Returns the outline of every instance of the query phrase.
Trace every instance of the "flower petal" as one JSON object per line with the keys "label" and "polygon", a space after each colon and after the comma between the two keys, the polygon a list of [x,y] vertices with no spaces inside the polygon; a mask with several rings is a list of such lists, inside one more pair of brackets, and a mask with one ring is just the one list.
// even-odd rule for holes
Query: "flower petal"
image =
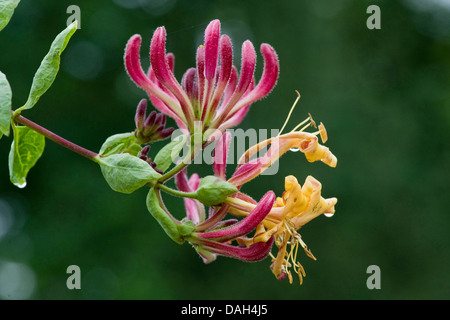
{"label": "flower petal", "polygon": [[210,213],[209,218],[198,225],[196,226],[196,230],[200,232],[212,228],[218,224],[225,216],[228,212],[229,206],[225,204],[221,205],[223,206],[217,207],[210,207]]}
{"label": "flower petal", "polygon": [[318,143],[318,138],[314,136],[309,139],[304,139],[299,142],[298,146],[301,152],[305,154],[307,161],[312,162],[320,160],[331,167],[336,167],[337,163],[337,158],[331,152],[328,147],[323,146]]}
{"label": "flower petal", "polygon": [[255,159],[248,162],[237,168],[233,175],[228,181],[229,183],[233,184],[238,187],[258,176],[261,173],[264,166],[261,160],[259,159]]}
{"label": "flower petal", "polygon": [[181,84],[183,89],[187,94],[190,100],[195,104],[194,100],[195,101],[198,101],[198,89],[197,85],[196,76],[197,71],[196,68],[189,68],[185,73],[182,78]]}
{"label": "flower petal", "polygon": [[274,241],[273,237],[266,242],[260,242],[252,245],[248,247],[239,247],[235,246],[225,243],[221,243],[208,240],[202,240],[201,247],[210,252],[213,253],[237,259],[248,262],[252,262],[259,261],[267,257],[271,249],[272,245]]}
{"label": "flower petal", "polygon": [[[241,123],[244,118],[248,112],[250,107],[250,103],[248,105],[241,108],[224,122],[225,123],[220,124],[219,131],[224,131],[229,128],[236,126],[240,123]],[[252,91],[254,87],[254,77],[252,81],[252,82],[247,89],[246,94],[245,92],[244,97]]]}
{"label": "flower petal", "polygon": [[221,63],[218,77],[213,97],[210,104],[211,108],[210,112],[212,116],[216,111],[219,105],[227,85],[234,91],[236,85],[237,71],[235,75],[236,76],[234,84],[230,83],[229,82],[231,75],[233,66],[232,63],[233,57],[233,53],[231,39],[226,35],[222,35],[220,41],[220,53]]}
{"label": "flower petal", "polygon": [[252,80],[256,64],[256,53],[253,44],[248,40],[243,43],[242,48],[242,62],[239,81],[237,86],[233,100],[238,100],[245,92],[250,84]]}
{"label": "flower petal", "polygon": [[165,27],[158,27],[156,30],[152,38],[150,49],[150,59],[153,71],[158,80],[168,89],[174,94],[180,103],[180,104],[189,126],[193,125],[193,117],[192,106],[186,94],[182,89],[180,85],[175,78],[166,58],[166,51],[165,47],[166,35]]}
{"label": "flower petal", "polygon": [[[283,154],[280,150],[281,143],[278,138],[268,139],[269,142],[264,141],[257,145],[247,150],[241,157],[238,162],[238,166],[233,175],[228,181],[236,186],[240,186],[249,181],[253,179],[259,175],[265,170],[271,166]],[[270,142],[270,147],[263,156],[252,160],[248,160],[260,150],[266,147]]]}
{"label": "flower petal", "polygon": [[150,81],[144,72],[141,65],[140,58],[140,50],[142,39],[140,35],[136,34],[131,37],[128,41],[126,46],[124,59],[125,61],[125,66],[128,73],[131,78],[138,86],[142,88],[151,85]]}
{"label": "flower petal", "polygon": [[[205,50],[204,46],[200,46],[197,48],[196,59],[197,74],[198,86],[198,109],[200,109],[203,104],[204,100],[205,90],[205,77],[204,73],[205,67]],[[194,113],[199,115],[200,110]]]}
{"label": "flower petal", "polygon": [[292,221],[295,225],[296,229],[300,229],[299,228],[323,213],[330,212],[334,213],[335,209],[334,208],[337,202],[336,198],[325,199],[321,196],[321,192],[322,186],[320,182],[311,176],[308,176],[306,179],[304,184],[301,189],[301,193],[309,200],[307,205],[305,209],[301,211],[301,213],[294,217]]}
{"label": "flower petal", "polygon": [[228,103],[233,95],[234,91],[235,91],[238,79],[238,73],[236,67],[233,65],[231,69],[231,72],[229,80],[227,86],[226,86],[223,94],[222,101],[217,111],[217,113],[221,114],[224,109],[228,104]]}
{"label": "flower petal", "polygon": [[215,176],[222,178],[224,180],[226,180],[226,171],[227,157],[228,151],[231,141],[231,133],[225,131],[222,136],[217,140],[214,151],[213,164],[213,169]]}
{"label": "flower petal", "polygon": [[268,95],[275,86],[278,78],[279,72],[279,61],[277,55],[275,51],[270,45],[266,44],[262,44],[260,49],[264,59],[264,68],[263,73],[259,82],[255,88],[247,95],[237,103],[229,113],[228,117],[231,117],[232,115],[243,107],[252,103]]}
{"label": "flower petal", "polygon": [[[205,214],[205,209],[203,204],[196,200],[188,198],[184,198],[184,203],[186,210],[186,215],[187,219],[191,221],[195,224],[197,224],[204,220]],[[175,177],[175,182],[177,187],[180,191],[187,192],[191,192],[195,191],[198,187],[199,178],[197,174],[193,174],[188,181],[186,168],[179,172]]]}
{"label": "flower petal", "polygon": [[209,111],[211,107],[210,102],[214,88],[215,84],[216,76],[216,72],[219,56],[220,25],[219,20],[213,20],[208,26],[205,31],[205,43],[204,47],[205,63],[204,76],[205,74],[205,82],[204,99],[202,99],[202,104],[200,105],[202,110],[201,119],[203,122],[209,115]]}
{"label": "flower petal", "polygon": [[185,117],[180,107],[179,103],[161,89],[156,83],[151,81],[149,77],[143,71],[140,61],[140,49],[142,40],[140,35],[134,35],[129,40],[126,46],[124,59],[127,72],[132,80],[140,87],[146,91],[151,101],[160,111],[168,114],[172,117],[179,123],[186,123]]}
{"label": "flower petal", "polygon": [[215,231],[200,233],[199,236],[203,238],[214,239],[222,242],[231,240],[248,233],[255,229],[258,224],[263,220],[270,211],[272,207],[275,200],[275,195],[273,191],[269,191],[263,196],[256,206],[250,213],[249,215],[242,220],[232,226]]}
{"label": "flower petal", "polygon": [[243,43],[241,57],[242,55],[240,75],[238,83],[234,92],[227,104],[221,110],[221,112],[215,122],[215,125],[221,124],[225,120],[229,117],[229,113],[244,94],[249,86],[252,82],[256,63],[256,53],[252,43],[248,40]]}
{"label": "flower petal", "polygon": [[210,22],[205,31],[205,68],[204,72],[206,80],[211,84],[215,78],[216,70],[218,62],[219,56],[219,51],[220,29],[220,21],[216,19]]}
{"label": "flower petal", "polygon": [[194,173],[195,174],[192,174],[188,181],[188,183],[190,187],[193,191],[197,190],[201,179],[200,178],[198,174]]}

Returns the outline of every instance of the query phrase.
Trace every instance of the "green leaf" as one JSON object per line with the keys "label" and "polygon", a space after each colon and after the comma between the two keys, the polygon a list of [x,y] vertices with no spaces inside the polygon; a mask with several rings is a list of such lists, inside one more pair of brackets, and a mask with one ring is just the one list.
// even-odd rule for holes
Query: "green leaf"
{"label": "green leaf", "polygon": [[133,192],[148,183],[153,182],[160,178],[162,176],[154,170],[148,163],[136,157],[126,153],[121,154],[115,154],[105,157],[97,157],[97,160],[101,168],[102,173],[110,187],[115,191],[128,194]]}
{"label": "green leaf", "polygon": [[196,199],[200,201],[204,204],[208,206],[217,205],[225,201],[228,196],[233,194],[238,191],[237,187],[232,184],[217,177],[213,176],[207,176],[202,178],[199,184],[199,186],[196,192]]}
{"label": "green leaf", "polygon": [[8,81],[5,75],[0,71],[0,139],[4,135],[9,136],[10,132],[11,110],[11,106],[12,92]]}
{"label": "green leaf", "polygon": [[139,145],[135,143],[134,143],[130,145],[129,148],[123,151],[124,152],[128,153],[134,156],[137,156],[142,149],[143,148]]}
{"label": "green leaf", "polygon": [[42,61],[40,66],[34,76],[29,95],[26,103],[20,110],[32,109],[39,99],[50,87],[55,79],[60,67],[60,55],[66,47],[71,37],[77,29],[77,21],[75,21],[59,34],[57,36],[52,43],[49,51]]}
{"label": "green leaf", "polygon": [[43,153],[45,145],[45,137],[31,129],[23,126],[18,126],[13,130],[14,134],[14,140],[11,147],[9,155],[9,167],[10,179],[12,183],[20,188],[24,188],[27,182],[26,178],[30,169],[34,166]]}
{"label": "green leaf", "polygon": [[153,160],[157,164],[157,168],[163,172],[167,170],[174,161],[179,154],[186,142],[187,136],[185,135],[180,135],[173,140],[162,148],[157,154]]}
{"label": "green leaf", "polygon": [[[134,132],[130,132],[124,133],[114,135],[109,137],[103,144],[100,150],[99,154],[105,156],[113,154],[117,154],[128,150],[132,144],[136,141],[136,136],[135,138]],[[135,155],[133,151],[133,155]]]}
{"label": "green leaf", "polygon": [[20,1],[21,0],[1,0],[0,3],[0,31],[8,24],[13,14],[15,9],[18,5]]}
{"label": "green leaf", "polygon": [[[179,230],[179,224],[175,222],[172,218],[162,207],[159,195],[154,188],[151,188],[147,196],[146,201],[147,206],[148,210],[151,214],[157,221],[169,237],[177,243],[182,244],[184,241],[182,236]],[[187,230],[182,229],[186,232]]]}

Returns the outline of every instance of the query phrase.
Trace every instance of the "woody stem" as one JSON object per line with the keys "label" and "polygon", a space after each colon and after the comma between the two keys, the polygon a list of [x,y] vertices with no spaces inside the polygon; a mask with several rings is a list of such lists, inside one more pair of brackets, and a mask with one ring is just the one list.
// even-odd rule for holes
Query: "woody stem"
{"label": "woody stem", "polygon": [[96,158],[98,154],[73,143],[50,131],[43,127],[20,115],[16,115],[13,110],[11,112],[13,116],[13,121],[21,124],[41,134],[50,140],[66,148],[97,163]]}

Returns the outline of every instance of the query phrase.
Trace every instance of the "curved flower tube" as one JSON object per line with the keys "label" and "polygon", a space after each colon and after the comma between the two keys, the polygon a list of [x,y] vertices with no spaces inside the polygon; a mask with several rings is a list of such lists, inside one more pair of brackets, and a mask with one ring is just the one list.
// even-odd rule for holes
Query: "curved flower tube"
{"label": "curved flower tube", "polygon": [[248,246],[233,245],[230,242],[251,232],[262,222],[273,206],[275,202],[275,195],[272,191],[268,191],[261,199],[248,216],[239,221],[234,220],[229,224],[224,224],[220,223],[227,212],[228,205],[216,209],[208,220],[210,226],[207,230],[201,231],[199,227],[187,239],[194,247],[206,263],[212,262],[219,255],[230,257],[246,261],[257,261],[266,258],[269,254],[273,242],[273,238],[269,238],[266,242],[255,243]]}

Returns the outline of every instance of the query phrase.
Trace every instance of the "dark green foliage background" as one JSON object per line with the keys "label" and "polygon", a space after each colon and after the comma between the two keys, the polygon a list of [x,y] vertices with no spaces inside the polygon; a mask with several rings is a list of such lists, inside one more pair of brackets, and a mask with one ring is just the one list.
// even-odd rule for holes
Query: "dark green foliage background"
{"label": "dark green foliage background", "polygon": [[[274,129],[281,127],[296,96],[294,90],[300,91],[302,97],[290,123],[291,128],[311,113],[317,121],[324,122],[330,135],[327,144],[339,159],[335,170],[320,163],[308,164],[302,155],[292,152],[281,159],[279,173],[274,176],[263,176],[245,186],[244,191],[259,199],[269,188],[281,195],[285,175],[294,174],[302,184],[308,174],[322,182],[324,197],[338,197],[337,214],[332,218],[319,217],[301,229],[302,236],[318,260],[314,262],[301,253],[300,260],[308,273],[302,286],[275,279],[269,269],[270,260],[249,264],[222,257],[206,266],[189,245],[178,246],[168,238],[146,210],[144,188],[128,196],[113,192],[105,182],[97,165],[48,141],[43,156],[29,174],[27,187],[21,191],[9,183],[7,161],[11,139],[4,137],[0,142],[0,197],[13,205],[18,216],[11,232],[0,241],[0,259],[25,263],[35,271],[36,287],[32,299],[450,299],[449,273],[450,217],[448,210],[449,183],[450,71],[450,28],[445,19],[432,30],[432,13],[412,10],[404,1],[235,1],[166,1],[165,10],[147,12],[141,8],[123,8],[113,1],[92,1],[22,0],[10,23],[0,34],[0,68],[7,76],[13,89],[13,104],[16,109],[25,102],[33,75],[53,39],[66,25],[68,5],[75,4],[81,8],[81,29],[77,31],[63,54],[61,69],[53,86],[25,116],[68,139],[96,152],[109,135],[133,130],[134,106],[146,95],[128,80],[123,65],[123,52],[127,39],[137,32],[143,36],[142,63],[148,65],[148,48],[153,31],[160,25],[165,25],[168,33],[167,48],[176,55],[176,75],[179,80],[184,71],[195,64],[195,52],[210,19],[221,18],[223,31],[231,36],[234,44],[236,66],[240,66],[240,44],[249,38],[258,50],[262,42],[270,43],[277,51],[281,65],[280,80],[269,97],[253,105],[241,128]],[[382,30],[368,30],[366,9],[371,3],[381,6]],[[68,290],[66,268],[73,264],[80,266],[82,273],[82,290]],[[381,290],[369,290],[366,286],[368,265],[378,265],[381,269]],[[167,197],[169,206],[177,217],[183,216],[182,202]],[[209,175],[212,169],[199,165],[198,172]],[[262,56],[258,54],[257,77],[261,74]]]}

